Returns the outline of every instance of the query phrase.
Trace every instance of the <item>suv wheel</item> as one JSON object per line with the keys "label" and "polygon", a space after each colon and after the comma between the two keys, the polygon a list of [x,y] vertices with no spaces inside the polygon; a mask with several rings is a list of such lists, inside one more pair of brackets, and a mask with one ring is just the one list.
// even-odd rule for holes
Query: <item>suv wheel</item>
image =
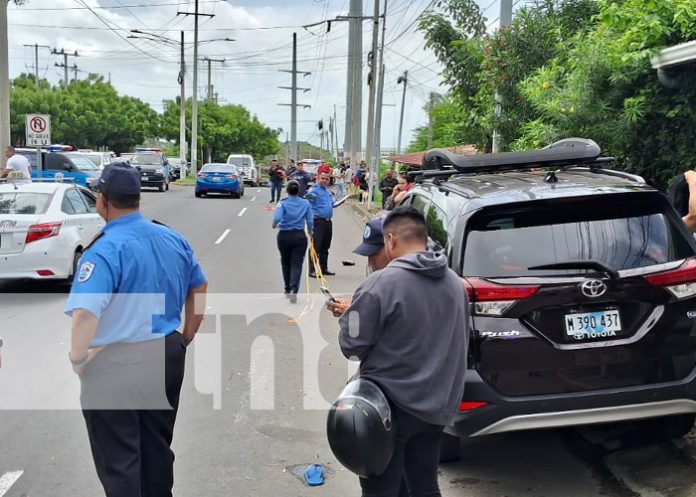
{"label": "suv wheel", "polygon": [[641,423],[644,430],[649,433],[652,437],[661,440],[668,440],[681,438],[685,436],[694,428],[694,424],[696,420],[696,415],[692,414],[680,414],[682,415],[669,416],[645,420]]}
{"label": "suv wheel", "polygon": [[165,183],[163,183],[165,182],[161,183],[158,187],[159,192],[164,192],[165,190]]}
{"label": "suv wheel", "polygon": [[441,440],[439,462],[449,462],[454,461],[459,459],[460,455],[460,438],[443,432]]}

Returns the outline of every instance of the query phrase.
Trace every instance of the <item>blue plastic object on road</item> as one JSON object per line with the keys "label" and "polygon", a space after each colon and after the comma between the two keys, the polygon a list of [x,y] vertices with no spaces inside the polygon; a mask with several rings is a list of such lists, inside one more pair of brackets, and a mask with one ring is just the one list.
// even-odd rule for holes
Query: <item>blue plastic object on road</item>
{"label": "blue plastic object on road", "polygon": [[320,464],[310,464],[305,470],[303,474],[305,482],[310,486],[316,486],[323,485],[324,481],[324,467]]}

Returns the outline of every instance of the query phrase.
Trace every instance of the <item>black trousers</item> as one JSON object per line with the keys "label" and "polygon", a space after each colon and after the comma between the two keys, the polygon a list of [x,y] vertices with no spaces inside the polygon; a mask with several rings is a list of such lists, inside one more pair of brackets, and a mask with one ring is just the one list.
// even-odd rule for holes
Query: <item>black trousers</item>
{"label": "black trousers", "polygon": [[380,476],[368,478],[360,478],[363,497],[441,497],[437,478],[441,437],[443,426],[429,424],[409,414],[392,404],[392,411],[396,433],[395,449],[391,462],[384,473]]}
{"label": "black trousers", "polygon": [[307,239],[303,230],[287,230],[278,232],[277,239],[277,244],[281,257],[281,264],[284,283],[284,289],[285,293],[298,293],[302,272],[302,268],[307,247]]}
{"label": "black trousers", "polygon": [[273,181],[271,181],[271,202],[278,202],[280,199],[282,191],[283,186],[283,182]]}
{"label": "black trousers", "polygon": [[81,401],[95,467],[107,497],[172,497],[174,452],[170,448],[184,374],[186,342],[181,333],[175,332],[164,338],[138,344],[115,344],[107,346],[89,363],[81,377]]}
{"label": "black trousers", "polygon": [[325,273],[328,269],[328,258],[332,237],[332,222],[330,219],[326,219],[315,217],[314,220],[313,241],[315,249],[317,253],[321,270]]}

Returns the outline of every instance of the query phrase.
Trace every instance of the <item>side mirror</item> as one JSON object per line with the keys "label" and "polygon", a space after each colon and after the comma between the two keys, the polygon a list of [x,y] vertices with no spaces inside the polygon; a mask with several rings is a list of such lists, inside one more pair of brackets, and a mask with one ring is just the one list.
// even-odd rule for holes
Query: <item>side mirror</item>
{"label": "side mirror", "polygon": [[65,161],[62,165],[63,169],[67,171],[72,171],[73,169],[72,165],[70,163],[66,162]]}

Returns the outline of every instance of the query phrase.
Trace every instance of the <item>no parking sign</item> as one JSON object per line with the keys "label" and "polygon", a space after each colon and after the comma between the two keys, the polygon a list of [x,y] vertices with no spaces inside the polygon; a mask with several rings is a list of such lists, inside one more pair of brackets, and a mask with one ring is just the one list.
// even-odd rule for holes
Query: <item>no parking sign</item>
{"label": "no parking sign", "polygon": [[50,115],[30,114],[26,114],[26,142],[27,146],[48,146],[51,142]]}

